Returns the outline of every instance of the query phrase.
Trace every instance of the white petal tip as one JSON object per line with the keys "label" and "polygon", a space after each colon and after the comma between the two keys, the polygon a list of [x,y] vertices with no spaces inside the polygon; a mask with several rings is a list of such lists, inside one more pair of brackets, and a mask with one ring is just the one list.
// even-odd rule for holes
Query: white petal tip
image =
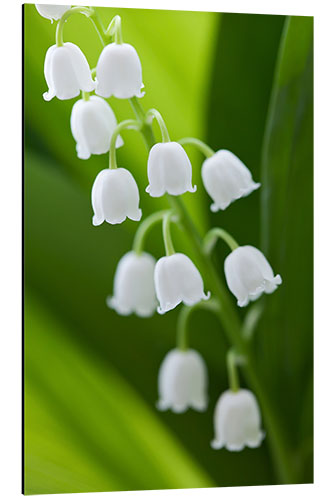
{"label": "white petal tip", "polygon": [[139,209],[137,211],[132,214],[128,216],[131,220],[136,221],[140,221],[142,217],[142,211],[143,210]]}
{"label": "white petal tip", "polygon": [[102,224],[103,223],[103,219],[98,218],[96,215],[94,215],[92,221],[92,222],[94,226],[98,226]]}
{"label": "white petal tip", "polygon": [[55,96],[55,95],[49,92],[44,92],[43,95],[43,99],[48,102],[54,98]]}
{"label": "white petal tip", "polygon": [[223,443],[221,443],[221,442],[217,440],[212,440],[210,444],[213,449],[217,450],[222,448],[223,447]]}

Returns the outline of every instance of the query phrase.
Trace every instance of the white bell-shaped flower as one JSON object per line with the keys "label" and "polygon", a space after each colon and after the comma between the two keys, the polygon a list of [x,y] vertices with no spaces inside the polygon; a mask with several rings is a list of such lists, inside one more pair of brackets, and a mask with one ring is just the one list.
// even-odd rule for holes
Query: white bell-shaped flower
{"label": "white bell-shaped flower", "polygon": [[70,42],[66,42],[63,46],[54,45],[49,48],[46,54],[44,66],[44,71],[45,77],[49,90],[43,94],[44,100],[49,101],[55,96],[61,100],[71,99],[78,96],[81,91],[90,92],[94,90],[95,84],[91,76],[89,65],[85,56],[78,46]]}
{"label": "white bell-shaped flower", "polygon": [[247,306],[249,302],[258,299],[264,293],[269,294],[273,293],[282,282],[281,275],[274,276],[272,268],[261,251],[254,247],[248,245],[238,247],[229,254],[225,260],[224,267],[227,284],[230,290],[238,300],[237,304],[241,307]]}
{"label": "white bell-shaped flower", "polygon": [[259,447],[266,434],[261,430],[261,419],[259,407],[256,399],[252,392],[244,389],[241,389],[236,392],[229,390],[225,391],[220,397],[217,403],[214,414],[214,419],[215,437],[211,444],[212,448],[219,449],[224,447],[230,451],[240,451],[246,446],[252,448]]}
{"label": "white bell-shaped flower", "polygon": [[154,279],[156,294],[160,305],[157,310],[162,314],[174,308],[182,302],[186,305],[191,306],[200,301],[209,299],[210,293],[204,294],[204,284],[201,275],[196,267],[189,257],[181,253],[176,253],[172,255],[163,257],[158,260],[155,267]]}
{"label": "white bell-shaped flower", "polygon": [[143,86],[142,79],[142,71],[140,59],[134,47],[126,43],[121,44],[111,43],[104,48],[98,60],[96,71],[96,94],[106,98],[112,96],[122,99],[132,98],[133,96],[141,97],[145,94],[141,90]]}
{"label": "white bell-shaped flower", "polygon": [[93,225],[97,226],[101,224],[105,221],[111,224],[118,224],[123,222],[127,218],[137,221],[141,219],[142,212],[139,208],[139,191],[136,183],[131,173],[127,170],[123,168],[105,169],[100,172],[95,179],[92,190],[92,205],[94,212],[93,221]]}
{"label": "white bell-shaped flower", "polygon": [[240,159],[231,152],[227,150],[218,150],[215,154],[204,161],[201,172],[204,186],[207,192],[213,200],[214,203],[211,206],[211,210],[215,212],[226,209],[233,201],[246,196],[260,187],[260,183],[255,183],[249,170]]}
{"label": "white bell-shaped flower", "polygon": [[192,193],[196,191],[196,186],[192,187],[192,168],[191,163],[183,147],[176,142],[167,142],[165,143],[157,143],[151,148],[148,159],[148,174],[149,184],[146,190],[152,197],[160,197],[166,193],[177,196],[182,194],[188,191]]}
{"label": "white bell-shaped flower", "polygon": [[37,10],[40,15],[45,18],[51,20],[52,23],[53,21],[54,20],[59,20],[65,12],[71,8],[71,6],[65,5],[57,5],[39,4],[35,4]]}
{"label": "white bell-shaped flower", "polygon": [[204,360],[198,352],[192,349],[184,351],[177,349],[173,349],[167,354],[162,363],[160,369],[158,379],[159,400],[156,407],[160,410],[164,411],[169,409],[176,413],[181,413],[185,411],[189,408],[199,411],[204,411],[207,406],[207,386],[208,382],[207,369]]}
{"label": "white bell-shaped flower", "polygon": [[[77,154],[80,159],[89,159],[92,154],[103,154],[109,152],[111,137],[114,130],[117,125],[117,121],[114,112],[105,100],[96,96],[90,96],[89,100],[80,99],[73,106],[70,120],[71,130],[76,143]],[[118,135],[116,142],[116,147],[123,146],[123,139]]]}
{"label": "white bell-shaped flower", "polygon": [[141,317],[151,317],[156,310],[157,302],[154,285],[154,269],[156,261],[153,256],[144,252],[138,255],[135,251],[130,251],[123,256],[120,260],[117,267],[114,280],[114,295],[107,298],[107,305],[121,315],[128,315],[134,313]]}

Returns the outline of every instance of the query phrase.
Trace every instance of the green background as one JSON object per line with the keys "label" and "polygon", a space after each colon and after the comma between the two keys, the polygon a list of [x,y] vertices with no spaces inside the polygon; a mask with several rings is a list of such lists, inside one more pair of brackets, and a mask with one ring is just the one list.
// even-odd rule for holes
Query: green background
{"label": "green background", "polygon": [[[105,26],[115,14],[121,14],[125,41],[135,46],[142,63],[146,95],[141,101],[145,109],[155,107],[162,113],[173,141],[185,136],[198,136],[216,149],[231,149],[251,169],[254,179],[263,183],[260,190],[230,206],[226,211],[212,214],[200,178],[201,155],[189,149],[197,193],[182,196],[202,234],[212,225],[227,228],[241,244],[260,246],[284,282],[274,295],[261,299],[265,309],[253,341],[258,376],[264,383],[283,434],[288,474],[282,475],[268,436],[260,448],[239,453],[211,450],[214,405],[220,393],[228,387],[224,356],[229,346],[216,318],[207,312],[197,312],[191,324],[191,345],[202,353],[209,370],[209,408],[205,414],[189,411],[182,415],[156,411],[158,368],[164,356],[174,345],[178,310],[148,319],[121,317],[106,307],[104,298],[111,293],[116,263],[130,247],[137,224],[130,220],[118,226],[93,227],[90,191],[96,174],[107,165],[107,155],[95,156],[85,162],[77,158],[68,120],[74,100],[43,102],[42,93],[47,90],[42,69],[47,48],[54,43],[55,25],[38,15],[34,5],[24,5],[24,113],[25,133],[24,200],[25,204],[24,341],[25,380],[24,487],[25,494],[199,487],[312,482],[313,414],[312,376],[313,332],[312,314],[313,272],[312,86],[313,18],[235,14],[204,13],[102,8],[98,9]],[[118,153],[118,164],[131,170],[139,186],[144,216],[168,204],[164,198],[154,199],[145,194],[147,153],[140,136],[128,130],[123,134],[126,144]],[[94,68],[102,47],[91,22],[82,15],[71,16],[65,27],[64,38],[79,45]],[[148,250],[158,258],[164,254],[159,226],[149,239]],[[133,116],[128,102],[109,99],[119,121]],[[223,273],[223,263],[227,250],[219,243],[215,257],[218,272]],[[179,231],[175,238],[177,249],[192,255],[192,249]]]}

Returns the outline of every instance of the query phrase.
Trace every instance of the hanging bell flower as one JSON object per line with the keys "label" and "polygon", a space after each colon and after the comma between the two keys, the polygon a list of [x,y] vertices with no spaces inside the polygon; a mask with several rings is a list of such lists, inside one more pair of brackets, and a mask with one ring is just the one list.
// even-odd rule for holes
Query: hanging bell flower
{"label": "hanging bell flower", "polygon": [[248,195],[253,191],[259,188],[260,184],[253,181],[251,173],[241,160],[231,152],[227,150],[219,150],[212,156],[206,159],[203,164],[201,172],[204,186],[207,192],[213,200],[214,203],[211,206],[211,210],[215,212],[226,209],[233,201]]}
{"label": "hanging bell flower", "polygon": [[211,444],[212,448],[217,449],[225,448],[230,451],[241,451],[246,446],[253,448],[259,447],[266,434],[260,429],[261,423],[261,419],[259,407],[256,399],[252,391],[241,389],[236,392],[229,390],[225,391],[220,397],[217,403],[214,414],[214,419],[215,437]]}
{"label": "hanging bell flower", "polygon": [[192,349],[184,351],[177,349],[173,349],[167,354],[162,363],[159,372],[158,380],[159,400],[156,407],[160,410],[164,411],[169,409],[176,413],[181,413],[190,408],[199,411],[204,411],[207,406],[207,388],[208,382],[207,369],[204,360],[198,352]]}
{"label": "hanging bell flower", "polygon": [[104,169],[98,174],[94,182],[92,190],[92,206],[94,211],[93,222],[94,226],[100,225],[105,221],[111,224],[118,224],[123,222],[127,217],[135,221],[140,221],[143,212],[139,208],[139,191],[136,183],[131,173],[127,170],[123,168],[116,169]]}
{"label": "hanging bell flower", "polygon": [[98,60],[96,71],[96,94],[106,98],[113,96],[120,99],[126,99],[134,97],[141,97],[145,94],[141,90],[143,86],[142,79],[142,71],[140,59],[134,47],[126,43],[119,44],[115,43],[111,43],[104,48]]}
{"label": "hanging bell flower", "polygon": [[191,163],[183,147],[176,142],[156,143],[151,149],[148,158],[148,173],[149,185],[145,190],[153,197],[159,197],[167,193],[171,195],[177,196],[188,192],[192,193],[196,191],[196,186],[192,187],[192,168]]}
{"label": "hanging bell flower", "polygon": [[95,86],[91,76],[89,65],[86,58],[80,48],[76,45],[70,42],[66,42],[61,46],[54,45],[49,48],[46,54],[44,66],[44,71],[45,77],[49,90],[43,94],[44,99],[49,102],[54,96],[61,100],[71,99],[78,96],[81,91],[90,92],[94,90]]}
{"label": "hanging bell flower", "polygon": [[121,315],[127,316],[133,313],[141,317],[151,317],[156,310],[157,302],[154,285],[154,269],[156,261],[152,255],[144,252],[140,254],[130,251],[123,256],[120,260],[117,267],[114,280],[114,292],[113,296],[107,298],[107,305]]}
{"label": "hanging bell flower", "polygon": [[186,305],[191,306],[202,300],[209,300],[210,293],[205,294],[203,280],[198,270],[189,257],[181,253],[176,253],[160,258],[156,263],[154,276],[155,288],[157,297],[160,304],[157,310],[161,314],[173,309],[182,302]]}
{"label": "hanging bell flower", "polygon": [[269,294],[273,293],[282,282],[281,275],[274,276],[272,268],[261,251],[254,247],[248,245],[238,247],[229,254],[225,260],[224,267],[226,279],[230,291],[234,294],[238,301],[238,306],[243,307],[247,305],[251,301],[258,299],[264,293]]}
{"label": "hanging bell flower", "polygon": [[[114,112],[105,100],[96,96],[90,96],[88,100],[80,99],[73,105],[70,122],[72,134],[77,144],[76,148],[79,159],[89,159],[92,154],[104,154],[108,152],[110,148],[111,137],[114,130],[117,125],[117,121]],[[116,142],[117,148],[123,145],[123,139],[118,135]]]}
{"label": "hanging bell flower", "polygon": [[37,10],[40,15],[45,18],[51,20],[52,23],[53,21],[54,20],[59,20],[65,12],[71,8],[71,6],[61,5],[36,4],[35,5]]}

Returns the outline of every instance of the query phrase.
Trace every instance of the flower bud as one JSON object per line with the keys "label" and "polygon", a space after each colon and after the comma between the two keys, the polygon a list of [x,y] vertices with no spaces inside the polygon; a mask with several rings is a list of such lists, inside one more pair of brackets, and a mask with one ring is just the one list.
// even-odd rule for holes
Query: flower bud
{"label": "flower bud", "polygon": [[160,258],[155,267],[154,279],[156,294],[160,305],[157,310],[162,314],[174,308],[182,302],[190,307],[201,300],[208,300],[210,293],[205,295],[204,290],[204,286],[202,278],[198,270],[189,257],[181,253],[176,253],[172,255]]}
{"label": "flower bud", "polygon": [[136,183],[131,173],[127,170],[123,168],[116,169],[104,169],[98,174],[94,182],[92,190],[92,205],[94,212],[93,221],[93,225],[97,226],[101,224],[105,221],[111,224],[118,224],[123,222],[127,217],[135,221],[141,220],[142,212],[138,207],[139,203],[139,191]]}
{"label": "flower bud", "polygon": [[211,206],[211,210],[215,212],[226,209],[233,201],[248,195],[253,191],[259,188],[261,184],[253,182],[251,173],[241,160],[231,152],[227,150],[219,150],[213,156],[206,159],[203,164],[201,173],[204,186],[208,194],[210,195],[214,202]]}
{"label": "flower bud", "polygon": [[135,96],[141,97],[145,94],[141,92],[143,86],[142,79],[142,72],[141,63],[137,53],[133,46],[125,43],[121,44],[111,43],[104,48],[98,60],[96,71],[96,94],[106,98],[113,95],[117,98],[124,99],[131,98]]}
{"label": "flower bud", "polygon": [[184,351],[177,349],[173,349],[167,354],[162,363],[160,369],[158,379],[159,400],[156,407],[160,410],[164,411],[169,409],[176,413],[180,413],[184,412],[191,407],[195,410],[200,411],[204,411],[207,406],[207,389],[208,379],[206,366],[204,360],[198,352],[192,349]]}
{"label": "flower bud", "polygon": [[87,60],[83,53],[78,46],[67,41],[63,46],[54,45],[49,48],[46,54],[44,66],[44,71],[45,77],[49,90],[43,94],[44,100],[49,101],[55,96],[61,100],[71,99],[79,95],[80,91],[91,92],[95,87]]}
{"label": "flower bud", "polygon": [[37,10],[40,15],[45,18],[51,20],[52,23],[53,21],[54,20],[59,20],[65,12],[71,8],[71,6],[61,5],[36,4],[35,5]]}
{"label": "flower bud", "polygon": [[[103,154],[109,152],[111,137],[114,130],[117,125],[117,121],[114,112],[105,100],[96,96],[90,96],[89,100],[80,99],[73,105],[70,122],[72,134],[77,143],[76,148],[79,159],[89,159],[92,154]],[[123,141],[119,134],[116,143],[116,147],[123,146]]]}
{"label": "flower bud", "polygon": [[196,192],[196,186],[192,187],[192,167],[189,159],[183,147],[176,142],[167,142],[165,143],[157,143],[151,148],[148,159],[148,173],[149,185],[145,190],[153,197],[159,197],[167,193],[177,196],[189,191],[190,192]]}
{"label": "flower bud", "polygon": [[120,260],[117,267],[114,280],[114,295],[107,298],[107,305],[121,315],[126,316],[133,313],[141,317],[147,317],[152,316],[155,311],[157,306],[157,302],[154,285],[154,274],[155,260],[153,256],[144,252],[140,254],[130,251],[123,256]]}
{"label": "flower bud", "polygon": [[224,267],[227,284],[230,290],[238,300],[237,304],[241,307],[248,305],[249,301],[253,301],[257,299],[264,293],[269,294],[273,293],[282,282],[281,275],[274,276],[272,268],[261,251],[254,247],[248,245],[238,247],[229,254],[225,260]]}
{"label": "flower bud", "polygon": [[211,443],[212,448],[219,449],[224,447],[230,451],[241,451],[246,446],[252,448],[259,447],[266,434],[260,429],[261,423],[260,410],[256,399],[252,392],[244,389],[241,389],[236,392],[229,390],[225,391],[220,397],[215,408],[214,417],[215,438]]}

